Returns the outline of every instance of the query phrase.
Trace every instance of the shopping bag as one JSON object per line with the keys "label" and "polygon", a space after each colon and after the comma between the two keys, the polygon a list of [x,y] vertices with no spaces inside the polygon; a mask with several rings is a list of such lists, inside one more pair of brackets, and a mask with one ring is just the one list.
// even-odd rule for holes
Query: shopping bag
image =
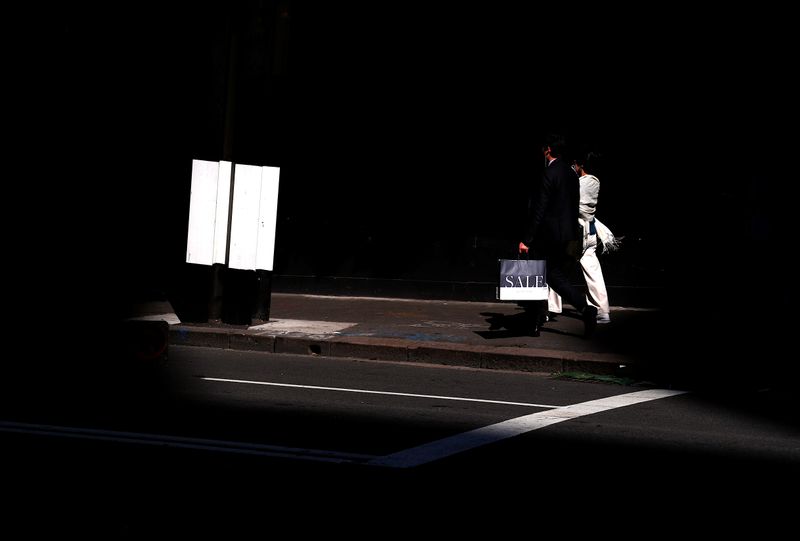
{"label": "shopping bag", "polygon": [[549,289],[546,280],[546,261],[534,259],[499,259],[499,284],[497,288],[497,299],[502,300],[547,300]]}

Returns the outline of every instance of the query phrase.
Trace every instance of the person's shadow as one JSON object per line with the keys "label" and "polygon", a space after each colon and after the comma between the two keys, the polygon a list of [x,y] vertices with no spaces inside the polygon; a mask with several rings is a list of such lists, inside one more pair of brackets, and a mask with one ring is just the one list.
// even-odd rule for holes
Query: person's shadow
{"label": "person's shadow", "polygon": [[486,317],[486,321],[489,325],[489,330],[477,331],[474,332],[485,339],[495,339],[512,337],[529,336],[534,335],[535,321],[533,314],[525,311],[521,311],[510,315],[501,313],[485,312],[481,312],[481,315]]}
{"label": "person's shadow", "polygon": [[[487,312],[481,312],[481,315],[486,317],[486,321],[489,325],[489,329],[484,331],[473,331],[477,334],[487,340],[513,337],[530,336],[539,336],[535,331],[535,314],[521,309],[519,312],[511,315],[499,313]],[[558,334],[570,334],[554,328],[543,325],[538,326],[539,331]],[[552,321],[555,321],[555,317],[578,317],[565,310],[564,314],[557,314]]]}

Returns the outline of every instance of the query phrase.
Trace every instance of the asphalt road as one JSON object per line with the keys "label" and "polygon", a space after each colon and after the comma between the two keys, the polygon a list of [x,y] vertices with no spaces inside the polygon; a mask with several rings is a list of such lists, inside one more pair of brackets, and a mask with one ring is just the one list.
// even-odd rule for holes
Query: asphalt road
{"label": "asphalt road", "polygon": [[352,513],[395,520],[395,528],[412,528],[425,518],[444,526],[452,508],[458,512],[460,528],[474,511],[528,512],[533,508],[558,517],[578,502],[586,513],[621,509],[634,517],[667,503],[682,510],[671,521],[698,515],[706,522],[710,517],[708,501],[722,502],[726,513],[738,505],[750,509],[768,502],[773,510],[787,501],[778,495],[793,490],[800,473],[800,440],[796,399],[783,391],[770,390],[713,396],[668,389],[563,380],[536,374],[172,346],[168,363],[151,369],[99,367],[73,372],[70,377],[5,379],[0,430],[8,480],[16,493],[14,519],[30,512],[39,519],[24,522],[34,528],[64,527],[137,535],[156,525],[182,532],[259,530],[274,522],[321,527],[312,517],[323,517],[342,528]]}

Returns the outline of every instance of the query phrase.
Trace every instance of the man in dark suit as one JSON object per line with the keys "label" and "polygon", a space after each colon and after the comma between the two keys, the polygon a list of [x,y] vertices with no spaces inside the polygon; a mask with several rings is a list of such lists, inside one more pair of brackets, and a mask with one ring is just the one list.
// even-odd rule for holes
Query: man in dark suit
{"label": "man in dark suit", "polygon": [[[578,310],[584,323],[584,336],[589,338],[595,330],[597,309],[587,302],[584,292],[569,282],[569,268],[576,263],[581,237],[578,218],[579,200],[579,180],[577,174],[563,158],[565,146],[563,137],[559,135],[548,135],[542,150],[546,164],[538,195],[533,202],[528,226],[524,239],[519,245],[519,251],[526,254],[531,248],[533,257],[547,260],[547,284]],[[542,306],[540,302],[534,314],[535,323],[534,334],[538,336],[538,327],[542,323],[546,300]]]}

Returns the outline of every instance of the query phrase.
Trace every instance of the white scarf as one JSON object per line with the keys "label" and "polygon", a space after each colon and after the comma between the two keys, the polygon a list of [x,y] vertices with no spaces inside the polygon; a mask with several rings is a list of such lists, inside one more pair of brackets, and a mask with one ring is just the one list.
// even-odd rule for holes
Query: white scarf
{"label": "white scarf", "polygon": [[583,228],[584,236],[584,249],[586,248],[589,235],[591,221],[594,220],[594,223],[597,235],[602,243],[602,253],[612,252],[617,250],[623,237],[615,237],[611,230],[595,217],[595,213],[599,192],[600,182],[594,175],[585,174],[580,179],[580,195],[579,220]]}
{"label": "white scarf", "polygon": [[595,218],[594,221],[598,237],[602,244],[602,253],[612,252],[618,250],[623,237],[615,237],[611,230],[606,226],[599,219]]}

